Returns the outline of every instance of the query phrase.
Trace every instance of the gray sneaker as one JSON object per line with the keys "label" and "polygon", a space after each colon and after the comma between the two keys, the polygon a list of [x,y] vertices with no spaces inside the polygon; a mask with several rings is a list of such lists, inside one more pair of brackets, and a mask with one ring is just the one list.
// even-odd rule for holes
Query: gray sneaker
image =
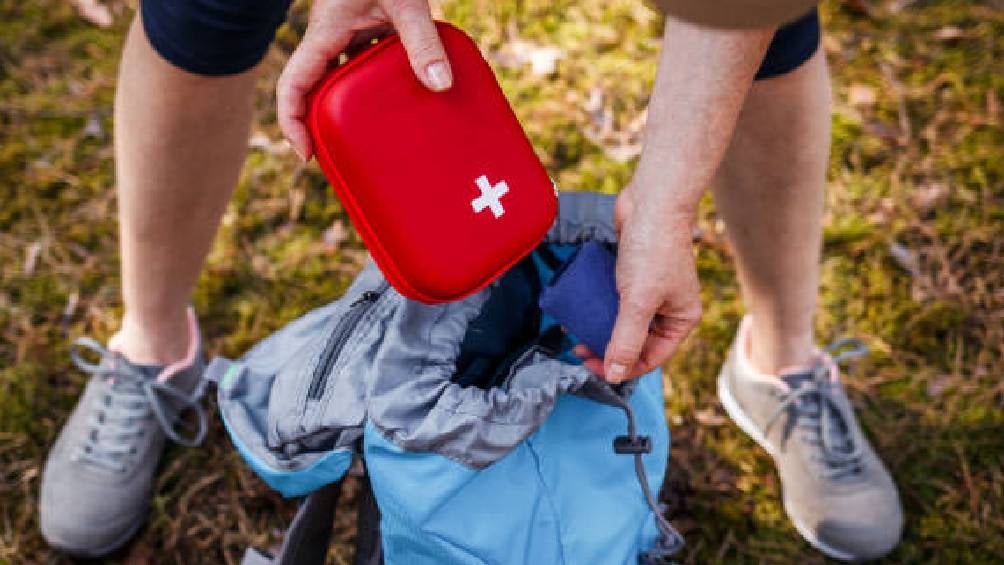
{"label": "gray sneaker", "polygon": [[[198,342],[198,327],[193,324],[192,344],[187,360],[166,367],[136,365],[89,338],[78,339],[71,350],[74,363],[82,370],[93,375],[78,403],[51,449],[42,477],[40,508],[41,532],[50,545],[80,557],[98,557],[110,553],[127,542],[143,524],[151,495],[154,474],[167,438],[188,447],[201,443],[206,431],[205,415],[199,403],[204,387],[201,377],[205,364]],[[82,350],[89,350],[101,359],[95,365],[81,357]],[[183,423],[180,418],[187,411],[194,412],[195,420],[192,424]]]}
{"label": "gray sneaker", "polygon": [[[719,375],[718,390],[721,403],[736,424],[773,456],[781,479],[784,508],[798,531],[810,544],[832,558],[849,561],[878,558],[887,554],[897,545],[901,535],[903,519],[897,490],[890,475],[861,431],[846,393],[839,380],[838,363],[850,357],[863,355],[866,351],[861,343],[850,339],[838,342],[820,356],[815,366],[783,373],[780,379],[760,374],[752,367],[745,352],[749,327],[749,317],[742,323],[729,357]],[[831,357],[832,353],[851,345],[857,349]]]}

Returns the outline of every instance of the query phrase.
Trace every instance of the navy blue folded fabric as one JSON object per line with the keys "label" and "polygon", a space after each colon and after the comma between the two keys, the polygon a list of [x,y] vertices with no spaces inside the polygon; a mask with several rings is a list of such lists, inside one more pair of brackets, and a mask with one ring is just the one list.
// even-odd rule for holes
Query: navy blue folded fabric
{"label": "navy blue folded fabric", "polygon": [[551,283],[542,291],[539,301],[540,308],[559,322],[570,333],[600,357],[604,356],[607,345],[611,337],[619,306],[619,298],[615,281],[615,255],[601,243],[590,241],[582,246],[557,272]]}

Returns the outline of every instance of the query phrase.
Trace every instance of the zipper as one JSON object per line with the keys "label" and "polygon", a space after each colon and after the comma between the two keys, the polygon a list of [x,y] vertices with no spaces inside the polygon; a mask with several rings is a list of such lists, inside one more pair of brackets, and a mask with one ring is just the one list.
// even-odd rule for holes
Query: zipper
{"label": "zipper", "polygon": [[328,377],[338,357],[352,333],[353,329],[387,288],[387,284],[383,282],[377,290],[365,291],[354,301],[350,305],[349,310],[336,325],[325,345],[311,379],[307,394],[308,400],[318,400],[322,397]]}

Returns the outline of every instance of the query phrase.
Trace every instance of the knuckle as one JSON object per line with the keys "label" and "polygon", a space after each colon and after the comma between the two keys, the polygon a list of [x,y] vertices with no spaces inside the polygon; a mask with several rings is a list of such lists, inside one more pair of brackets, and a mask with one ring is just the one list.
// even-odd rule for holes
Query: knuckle
{"label": "knuckle", "polygon": [[630,340],[628,341],[622,341],[614,346],[611,358],[616,362],[624,364],[632,364],[640,356],[642,343]]}
{"label": "knuckle", "polygon": [[654,295],[644,290],[636,289],[630,289],[623,293],[621,297],[621,310],[637,316],[643,315],[647,312],[654,310],[655,302]]}
{"label": "knuckle", "polygon": [[403,15],[414,12],[428,12],[428,3],[424,0],[384,0],[382,4],[387,13]]}
{"label": "knuckle", "polygon": [[688,322],[691,327],[695,326],[699,322],[703,315],[703,306],[698,302],[691,305],[684,313],[684,319]]}
{"label": "knuckle", "polygon": [[434,60],[442,57],[442,49],[437,38],[435,36],[422,38],[414,48],[413,51],[414,57],[418,60],[430,62]]}

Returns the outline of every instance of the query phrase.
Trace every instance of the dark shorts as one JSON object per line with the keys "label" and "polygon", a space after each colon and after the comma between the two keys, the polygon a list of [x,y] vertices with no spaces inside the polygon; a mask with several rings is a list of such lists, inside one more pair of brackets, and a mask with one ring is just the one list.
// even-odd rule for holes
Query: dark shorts
{"label": "dark shorts", "polygon": [[[165,59],[180,68],[196,74],[214,76],[237,74],[252,68],[263,58],[279,26],[285,18],[291,0],[142,0],[141,5],[142,19],[145,31],[153,46]],[[820,33],[818,14],[815,9],[801,19],[779,28],[755,78],[764,79],[785,74],[793,70],[809,59],[818,48]]]}

